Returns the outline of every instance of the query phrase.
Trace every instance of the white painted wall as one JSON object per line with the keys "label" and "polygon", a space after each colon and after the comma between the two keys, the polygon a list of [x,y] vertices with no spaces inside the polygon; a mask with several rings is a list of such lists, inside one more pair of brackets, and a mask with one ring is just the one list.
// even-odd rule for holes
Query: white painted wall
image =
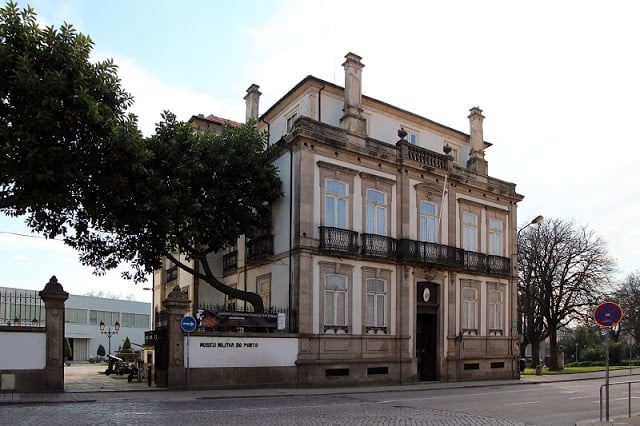
{"label": "white painted wall", "polygon": [[0,362],[0,370],[15,370],[44,369],[46,361],[46,333],[42,332],[0,332]]}
{"label": "white painted wall", "polygon": [[190,336],[184,346],[185,350],[185,360],[189,359],[189,368],[251,367],[294,367],[298,353],[298,338],[274,338],[238,337]]}

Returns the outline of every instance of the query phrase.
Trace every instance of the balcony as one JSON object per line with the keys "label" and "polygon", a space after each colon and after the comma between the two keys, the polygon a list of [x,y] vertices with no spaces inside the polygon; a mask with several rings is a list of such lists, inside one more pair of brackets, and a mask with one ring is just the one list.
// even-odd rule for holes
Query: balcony
{"label": "balcony", "polygon": [[401,259],[445,266],[463,267],[464,250],[458,248],[431,242],[426,242],[404,239],[399,241],[399,256]]}
{"label": "balcony", "polygon": [[358,232],[338,228],[321,226],[319,248],[324,251],[383,258],[441,266],[464,271],[473,271],[498,275],[509,276],[511,263],[509,258],[500,256],[488,255],[442,244],[404,239],[397,240],[384,236],[372,234],[361,234],[361,247],[358,247]]}
{"label": "balcony", "polygon": [[357,242],[358,236],[357,232],[339,228],[320,226],[320,240],[319,249],[334,252],[339,252],[357,254],[358,252],[358,246]]}
{"label": "balcony", "polygon": [[178,277],[178,270],[177,266],[172,266],[166,270],[165,281],[165,283],[169,283],[177,279]]}
{"label": "balcony", "polygon": [[237,250],[231,252],[224,255],[223,258],[223,271],[227,271],[233,269],[237,267],[237,260],[238,254]]}
{"label": "balcony", "polygon": [[397,258],[396,244],[396,240],[392,238],[385,236],[373,234],[362,234],[362,243],[361,254],[367,256],[386,257]]}
{"label": "balcony", "polygon": [[413,160],[427,167],[442,169],[447,169],[448,165],[448,156],[423,148],[413,145],[406,141],[401,141],[396,144],[397,149],[399,149],[401,157]]}
{"label": "balcony", "polygon": [[510,267],[511,263],[509,258],[493,255],[487,255],[487,270],[492,273],[504,275],[509,275],[511,272]]}
{"label": "balcony", "polygon": [[257,238],[251,239],[247,244],[247,261],[254,261],[266,258],[273,255],[274,251],[273,243],[274,235],[265,235]]}
{"label": "balcony", "polygon": [[486,260],[486,256],[485,254],[469,251],[464,251],[464,265],[465,269],[470,270],[482,272],[487,271]]}

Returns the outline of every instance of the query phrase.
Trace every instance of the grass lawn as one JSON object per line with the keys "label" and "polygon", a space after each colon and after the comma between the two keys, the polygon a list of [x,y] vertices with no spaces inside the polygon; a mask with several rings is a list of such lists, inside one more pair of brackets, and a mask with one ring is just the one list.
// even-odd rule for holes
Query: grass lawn
{"label": "grass lawn", "polygon": [[[605,371],[605,366],[590,366],[588,367],[566,367],[561,371],[549,371],[547,367],[543,367],[542,372],[543,375],[566,374],[586,373],[591,372]],[[526,368],[522,375],[535,375],[535,368]],[[609,369],[612,370],[618,370],[629,369],[629,366],[610,366]]]}

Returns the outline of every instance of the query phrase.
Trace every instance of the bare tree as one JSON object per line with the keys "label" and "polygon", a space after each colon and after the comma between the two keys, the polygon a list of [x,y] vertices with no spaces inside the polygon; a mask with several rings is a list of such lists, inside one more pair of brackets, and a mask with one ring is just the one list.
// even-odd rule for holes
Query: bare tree
{"label": "bare tree", "polygon": [[614,264],[607,251],[606,242],[585,226],[580,226],[558,219],[550,219],[535,228],[530,228],[519,234],[519,289],[526,299],[524,304],[520,307],[524,318],[531,318],[534,325],[544,330],[535,337],[549,337],[550,355],[549,370],[558,370],[558,338],[557,331],[573,320],[577,320],[584,312],[603,300],[602,295],[609,285],[610,277]]}
{"label": "bare tree", "polygon": [[640,271],[628,275],[622,282],[613,294],[613,298],[620,306],[623,312],[623,316],[619,330],[620,334],[627,336],[632,336],[636,342],[640,342]]}

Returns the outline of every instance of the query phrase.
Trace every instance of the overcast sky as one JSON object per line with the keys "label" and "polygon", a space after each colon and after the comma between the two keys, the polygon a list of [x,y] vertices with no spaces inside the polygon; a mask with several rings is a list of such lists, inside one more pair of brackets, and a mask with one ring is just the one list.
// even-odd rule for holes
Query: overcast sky
{"label": "overcast sky", "polygon": [[[539,214],[587,225],[608,242],[610,254],[617,260],[620,277],[639,269],[640,241],[640,174],[637,169],[640,59],[638,54],[640,3],[636,1],[410,1],[245,1],[150,1],[132,0],[88,1],[39,0],[28,2],[38,12],[41,22],[58,26],[65,21],[93,38],[95,59],[114,58],[124,87],[136,97],[133,109],[145,134],[151,133],[163,110],[171,110],[184,120],[200,112],[244,122],[244,94],[252,82],[261,85],[261,113],[308,74],[342,85],[344,55],[350,51],[362,56],[364,94],[468,133],[468,110],[475,105],[484,110],[484,137],[494,145],[486,153],[490,175],[517,184],[517,191],[526,197],[517,210],[521,225]],[[150,301],[150,293],[119,278],[118,272],[99,278],[78,263],[76,253],[57,242],[13,235],[6,232],[29,233],[19,221],[0,217],[0,253],[4,266],[0,285],[40,289],[53,273],[70,293],[81,294],[94,290]]]}

